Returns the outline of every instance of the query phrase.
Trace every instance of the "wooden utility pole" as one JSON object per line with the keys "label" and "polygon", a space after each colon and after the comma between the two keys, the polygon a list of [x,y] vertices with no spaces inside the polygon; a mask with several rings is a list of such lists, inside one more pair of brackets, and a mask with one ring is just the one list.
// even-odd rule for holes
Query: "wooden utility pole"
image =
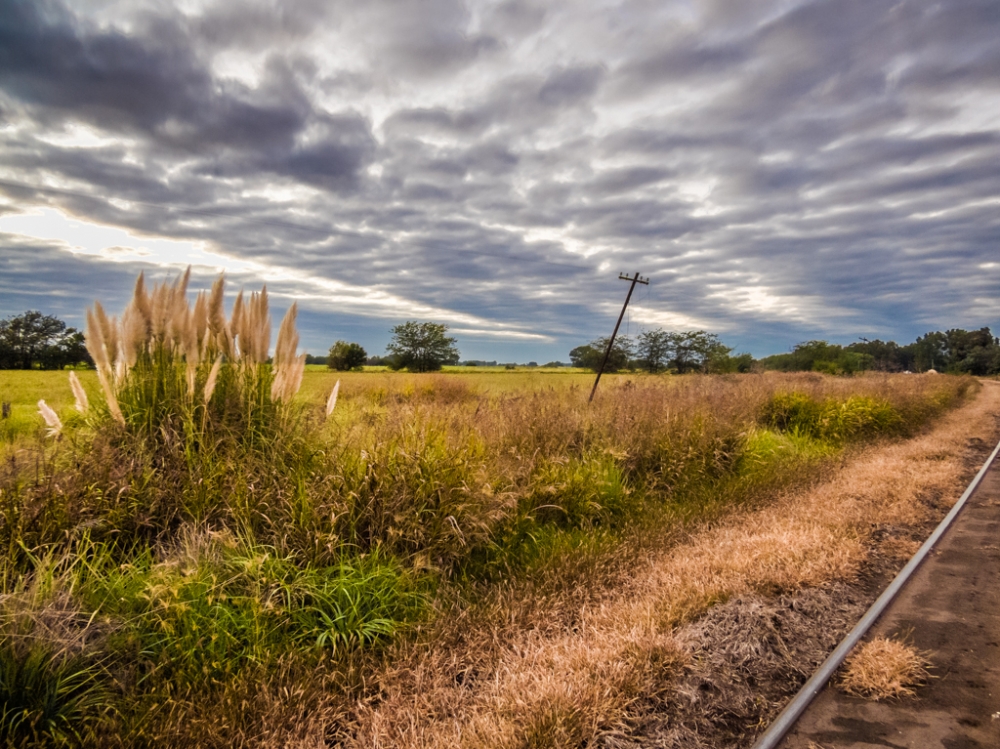
{"label": "wooden utility pole", "polygon": [[631,285],[625,300],[624,304],[609,342],[602,362],[598,371],[596,377],[588,402],[592,402],[595,393],[602,374],[610,356],[616,336],[633,292],[636,284],[640,283],[644,285],[649,285],[649,280],[641,278],[640,274],[637,271],[633,277],[624,274],[620,274],[618,279],[623,280],[631,281]]}

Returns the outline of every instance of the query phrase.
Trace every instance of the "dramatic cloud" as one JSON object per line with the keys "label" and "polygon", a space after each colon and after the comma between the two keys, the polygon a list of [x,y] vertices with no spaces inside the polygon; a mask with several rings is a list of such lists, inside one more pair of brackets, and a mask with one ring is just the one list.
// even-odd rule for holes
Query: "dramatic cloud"
{"label": "dramatic cloud", "polygon": [[566,360],[569,348],[609,331],[625,291],[620,270],[650,276],[627,321],[631,333],[645,326],[712,329],[738,349],[765,355],[815,336],[846,342],[859,335],[908,341],[929,329],[991,325],[1000,330],[1000,16],[992,0],[935,4],[905,0],[759,0],[744,2],[365,0],[143,2],[139,0],[0,0],[0,316],[38,308],[76,323],[94,296],[121,302],[137,270],[164,277],[192,263],[198,284],[224,268],[233,286],[269,284],[279,307],[300,300],[306,347],[318,353],[345,336],[381,352],[391,325],[411,318],[449,323],[468,358]]}

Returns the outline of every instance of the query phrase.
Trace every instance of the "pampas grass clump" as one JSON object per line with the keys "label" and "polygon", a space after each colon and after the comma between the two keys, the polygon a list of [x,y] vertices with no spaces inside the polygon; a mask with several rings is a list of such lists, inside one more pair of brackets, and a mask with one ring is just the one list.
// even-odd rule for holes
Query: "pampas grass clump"
{"label": "pampas grass clump", "polygon": [[[138,276],[132,298],[119,319],[107,314],[99,301],[87,312],[86,340],[105,398],[107,415],[129,432],[155,438],[168,432],[181,432],[186,438],[203,435],[222,424],[253,437],[268,429],[266,423],[280,417],[278,405],[288,406],[301,385],[306,355],[297,355],[299,336],[295,329],[296,305],[292,305],[281,324],[272,368],[268,363],[271,327],[267,287],[246,297],[240,290],[228,320],[225,314],[223,276],[218,277],[210,291],[198,293],[192,306],[188,299],[189,269],[172,283],[161,283],[148,290],[142,273]],[[86,396],[70,376],[79,411],[87,410]]]}

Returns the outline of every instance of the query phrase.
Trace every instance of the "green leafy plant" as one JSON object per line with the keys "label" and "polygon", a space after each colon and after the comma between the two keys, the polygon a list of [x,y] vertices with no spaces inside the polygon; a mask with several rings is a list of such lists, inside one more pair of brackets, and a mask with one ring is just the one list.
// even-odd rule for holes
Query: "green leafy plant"
{"label": "green leafy plant", "polygon": [[82,745],[92,734],[92,728],[103,714],[107,699],[106,675],[101,665],[82,657],[61,652],[48,643],[29,638],[21,639],[8,635],[0,639],[0,741],[8,746],[35,747]]}

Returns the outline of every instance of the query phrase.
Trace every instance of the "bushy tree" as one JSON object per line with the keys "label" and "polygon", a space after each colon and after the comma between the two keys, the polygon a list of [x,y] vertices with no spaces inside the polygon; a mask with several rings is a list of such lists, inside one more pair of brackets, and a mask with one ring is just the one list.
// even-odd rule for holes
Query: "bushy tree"
{"label": "bushy tree", "polygon": [[726,350],[715,351],[709,357],[706,363],[706,371],[715,374],[738,373],[747,373],[753,371],[755,361],[751,353],[745,353],[733,355],[728,347],[722,347]]}
{"label": "bushy tree", "polygon": [[670,360],[672,353],[673,341],[670,333],[661,328],[651,330],[645,330],[636,337],[636,355],[639,365],[651,373],[656,373],[666,368]]}
{"label": "bushy tree", "polygon": [[429,322],[410,321],[390,329],[394,337],[386,348],[390,355],[389,366],[394,369],[407,369],[414,372],[423,372],[440,370],[444,364],[456,364],[460,357],[456,344],[456,339],[446,336],[448,325]]}
{"label": "bushy tree", "polygon": [[357,343],[339,340],[330,348],[327,360],[328,368],[340,371],[347,371],[360,368],[366,363],[367,353],[364,348]]}
{"label": "bushy tree", "polygon": [[30,369],[36,366],[46,369],[59,369],[69,365],[84,363],[90,364],[91,360],[86,349],[83,334],[70,327],[56,317],[45,315],[37,311],[29,311],[0,321],[0,369]]}
{"label": "bushy tree", "polygon": [[712,356],[728,355],[731,349],[723,345],[717,335],[701,330],[670,333],[672,353],[672,365],[679,374],[695,371],[707,371],[708,363]]}
{"label": "bushy tree", "polygon": [[[599,369],[607,351],[609,338],[603,337],[595,340],[590,343],[577,347],[570,351],[570,358],[574,367],[588,368],[594,371]],[[632,358],[633,345],[631,339],[627,336],[617,336],[604,369],[605,372],[615,372],[628,368]]]}
{"label": "bushy tree", "polygon": [[868,369],[885,372],[897,372],[914,369],[915,365],[913,352],[907,347],[903,347],[893,341],[884,342],[878,339],[873,340],[863,339],[845,347],[845,351],[862,354],[871,357]]}
{"label": "bushy tree", "polygon": [[979,375],[990,374],[997,371],[993,362],[997,360],[998,343],[988,327],[972,331],[957,329],[948,330],[945,334],[946,350],[948,358],[946,369],[951,372]]}
{"label": "bushy tree", "polygon": [[572,366],[580,368],[586,368],[596,370],[600,363],[603,352],[598,351],[592,344],[585,344],[576,347],[569,352],[570,359]]}

